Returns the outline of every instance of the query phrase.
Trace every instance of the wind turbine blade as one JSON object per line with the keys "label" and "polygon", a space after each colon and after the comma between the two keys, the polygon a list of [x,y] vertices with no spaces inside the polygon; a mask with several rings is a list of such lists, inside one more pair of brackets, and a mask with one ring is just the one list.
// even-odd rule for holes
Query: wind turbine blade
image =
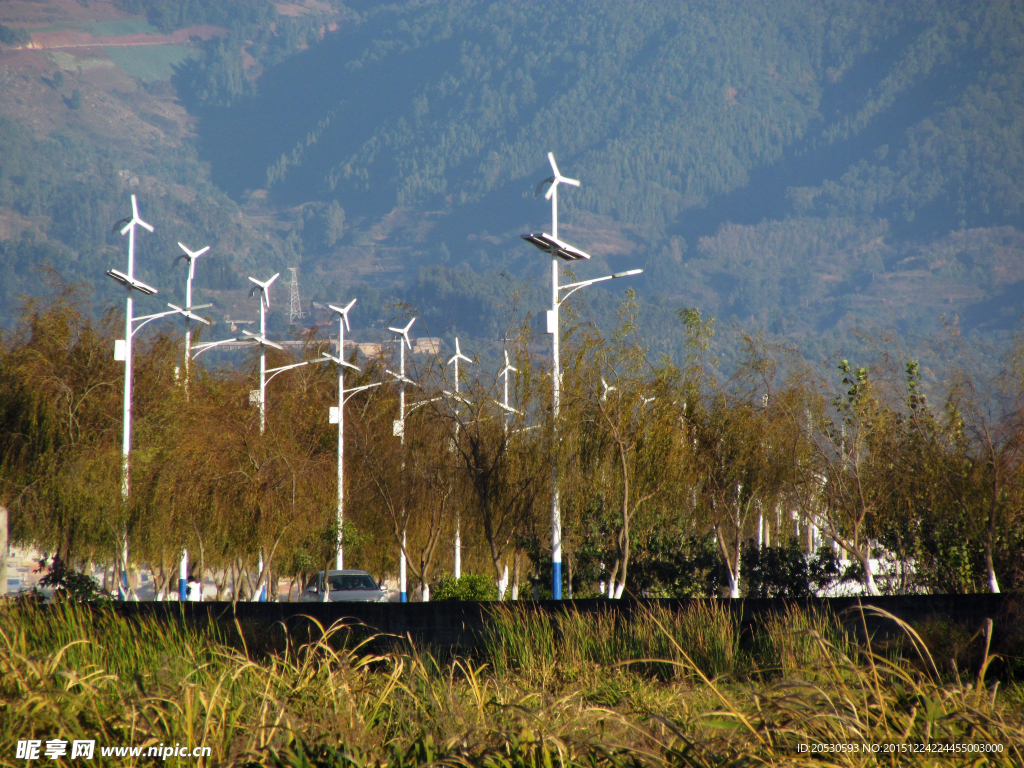
{"label": "wind turbine blade", "polygon": [[265,288],[266,286],[265,284],[254,278],[250,276],[249,275],[248,279],[257,286],[261,288]]}
{"label": "wind turbine blade", "polygon": [[135,222],[150,232],[154,232],[154,227],[142,220],[138,218],[136,218]]}
{"label": "wind turbine blade", "polygon": [[579,187],[581,182],[579,180],[563,177],[561,177],[560,180],[562,182],[572,186]]}
{"label": "wind turbine blade", "polygon": [[541,192],[545,184],[549,184],[554,183],[556,177],[552,176],[543,180],[536,186],[535,190],[534,197],[537,197]]}
{"label": "wind turbine blade", "polygon": [[545,196],[545,200],[550,200],[556,192],[557,186],[560,181],[556,178],[549,188]]}
{"label": "wind turbine blade", "polygon": [[552,152],[548,152],[547,155],[548,159],[554,175],[556,178],[561,177]]}
{"label": "wind turbine blade", "polygon": [[280,275],[280,273],[276,273],[265,283],[265,288],[269,289],[269,288]]}
{"label": "wind turbine blade", "polygon": [[137,200],[135,194],[131,194],[130,198],[131,202],[132,210],[132,219],[135,220],[139,218],[137,206]]}
{"label": "wind turbine blade", "polygon": [[121,219],[114,224],[112,228],[112,233],[117,232],[122,229],[123,225],[130,224],[131,220],[130,216]]}
{"label": "wind turbine blade", "polygon": [[178,241],[178,245],[185,253],[191,259],[197,258],[201,256],[211,249],[209,245],[196,252],[194,252],[187,247],[182,243]]}

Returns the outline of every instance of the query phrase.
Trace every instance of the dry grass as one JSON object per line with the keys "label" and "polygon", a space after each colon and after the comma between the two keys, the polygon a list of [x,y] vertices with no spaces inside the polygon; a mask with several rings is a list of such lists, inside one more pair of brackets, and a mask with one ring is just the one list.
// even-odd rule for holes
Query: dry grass
{"label": "dry grass", "polygon": [[[543,614],[515,608],[497,610],[483,656],[442,662],[413,648],[377,656],[342,641],[349,628],[335,625],[313,641],[253,660],[243,642],[212,630],[199,633],[177,624],[125,620],[108,611],[65,605],[44,609],[8,604],[0,609],[0,739],[6,746],[27,738],[95,738],[99,745],[193,744],[212,747],[213,758],[193,764],[298,766],[431,765],[533,766],[576,765],[732,766],[751,765],[1024,765],[1024,735],[1019,688],[1004,696],[980,674],[971,679],[942,679],[922,642],[910,627],[901,626],[910,659],[886,656],[850,642],[833,616],[796,611],[766,626],[751,656],[740,648],[737,628],[728,610],[696,606],[682,613],[642,611],[626,622],[606,614]],[[1000,754],[864,754],[864,744],[1000,744]],[[819,754],[801,753],[800,744],[857,744],[858,752]],[[0,765],[14,764],[13,748],[0,755]],[[755,655],[767,664],[753,667]]]}

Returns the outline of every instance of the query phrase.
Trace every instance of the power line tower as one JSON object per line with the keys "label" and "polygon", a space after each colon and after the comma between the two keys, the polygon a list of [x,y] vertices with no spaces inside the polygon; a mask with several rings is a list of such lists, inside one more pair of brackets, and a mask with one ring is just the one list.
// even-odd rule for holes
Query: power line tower
{"label": "power line tower", "polygon": [[292,275],[290,287],[290,298],[289,321],[293,322],[297,319],[303,318],[305,314],[302,310],[297,276],[298,268],[288,268]]}

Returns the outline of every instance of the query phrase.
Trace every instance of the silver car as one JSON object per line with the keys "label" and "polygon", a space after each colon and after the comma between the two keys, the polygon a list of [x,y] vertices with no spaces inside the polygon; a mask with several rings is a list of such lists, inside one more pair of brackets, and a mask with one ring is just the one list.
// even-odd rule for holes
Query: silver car
{"label": "silver car", "polygon": [[300,596],[300,602],[333,602],[348,601],[371,602],[387,602],[389,597],[386,587],[378,584],[369,573],[359,570],[330,570],[326,572],[321,571],[313,576]]}

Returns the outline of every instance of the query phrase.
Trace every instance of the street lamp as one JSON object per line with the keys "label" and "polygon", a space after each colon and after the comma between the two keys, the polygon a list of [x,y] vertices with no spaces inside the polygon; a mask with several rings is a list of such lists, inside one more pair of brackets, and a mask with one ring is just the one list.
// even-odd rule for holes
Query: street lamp
{"label": "street lamp", "polygon": [[[195,314],[193,310],[209,308],[213,304],[208,304],[196,306],[192,306],[192,283],[194,276],[195,261],[211,249],[209,245],[197,251],[192,251],[179,241],[178,244],[184,253],[176,258],[172,264],[173,266],[183,259],[187,259],[188,267],[186,282],[186,295],[185,308],[180,308],[172,304],[168,305],[185,317],[186,321],[184,364],[184,389],[186,401],[189,397],[189,385],[191,350],[191,324],[193,320],[209,325],[209,321]],[[187,548],[183,547],[179,567],[179,600],[184,602],[187,598],[188,554]]]}
{"label": "street lamp", "polygon": [[338,366],[338,407],[330,409],[330,423],[338,423],[337,478],[337,510],[336,517],[337,529],[336,570],[343,570],[343,501],[344,495],[343,472],[344,437],[344,405],[345,401],[344,378],[344,366],[359,371],[359,369],[344,360],[344,334],[349,325],[348,314],[356,302],[356,298],[343,307],[328,305],[329,309],[339,316],[338,352],[335,361]]}
{"label": "street lamp", "polygon": [[258,290],[260,294],[260,333],[256,334],[243,330],[243,335],[251,338],[261,346],[260,362],[260,385],[258,394],[260,414],[260,433],[263,434],[265,430],[265,405],[266,367],[266,347],[270,346],[282,351],[282,346],[266,339],[265,315],[269,305],[269,288],[278,277],[280,273],[276,273],[266,281],[260,281],[250,276],[248,279],[256,286],[250,290],[250,297],[254,296]]}
{"label": "street lamp", "polygon": [[[560,287],[558,283],[559,258],[568,261],[590,259],[590,255],[558,239],[557,186],[562,183],[578,187],[581,182],[561,176],[552,153],[548,152],[548,159],[554,175],[538,183],[534,196],[538,195],[545,184],[551,184],[544,198],[552,200],[552,232],[522,235],[522,239],[551,254],[552,308],[546,312],[547,332],[552,334],[553,365],[552,376],[553,380],[552,493],[552,592],[554,600],[561,600],[561,525],[559,492],[557,475],[559,436],[558,423],[560,408],[560,392],[559,307],[571,294],[584,287],[602,281],[640,274],[643,270],[637,269],[570,284]],[[559,295],[561,290],[568,291],[564,296]]]}
{"label": "street lamp", "polygon": [[184,252],[174,260],[172,267],[185,258],[188,263],[188,270],[186,280],[186,299],[185,308],[179,308],[170,305],[186,317],[186,324],[184,366],[184,385],[186,398],[188,400],[191,339],[191,323],[193,319],[208,325],[209,321],[194,314],[193,310],[209,308],[212,304],[203,305],[192,307],[192,285],[196,260],[210,250],[210,245],[194,252],[179,241],[178,245]]}
{"label": "street lamp", "polygon": [[[399,335],[400,357],[400,371],[396,374],[390,371],[386,371],[397,379],[401,384],[399,402],[399,419],[393,422],[393,435],[399,437],[402,445],[402,476],[404,484],[405,472],[404,435],[405,405],[405,385],[412,382],[405,376],[405,347],[408,346],[411,352],[411,344],[408,333],[416,318],[414,316],[404,328],[389,327],[388,330]],[[407,585],[406,525],[404,521],[400,553],[400,602],[404,603],[408,602]],[[403,521],[405,513],[404,505],[405,501],[405,495],[403,491]]]}
{"label": "street lamp", "polygon": [[[117,222],[124,225],[119,230],[122,236],[129,234],[127,274],[113,268],[105,273],[126,288],[126,301],[125,340],[115,340],[115,360],[125,361],[125,372],[123,406],[122,470],[121,489],[122,501],[126,507],[130,492],[131,412],[132,380],[132,341],[134,332],[150,321],[173,313],[169,312],[137,318],[133,317],[133,290],[146,295],[155,295],[158,290],[134,278],[135,227],[140,226],[152,233],[155,229],[139,217],[136,196],[131,194],[132,217]],[[121,531],[121,549],[122,571],[119,583],[119,594],[122,600],[128,598],[128,535],[126,518]],[[142,321],[136,328],[135,321]]]}
{"label": "street lamp", "polygon": [[[455,515],[455,579],[462,578],[462,515],[456,508]],[[448,358],[447,366],[455,363],[455,399],[460,401],[459,392],[459,361],[463,360],[468,363],[474,362],[464,355],[459,347],[459,337],[455,336],[455,354]],[[456,419],[455,424],[455,436],[458,440],[460,423]]]}

